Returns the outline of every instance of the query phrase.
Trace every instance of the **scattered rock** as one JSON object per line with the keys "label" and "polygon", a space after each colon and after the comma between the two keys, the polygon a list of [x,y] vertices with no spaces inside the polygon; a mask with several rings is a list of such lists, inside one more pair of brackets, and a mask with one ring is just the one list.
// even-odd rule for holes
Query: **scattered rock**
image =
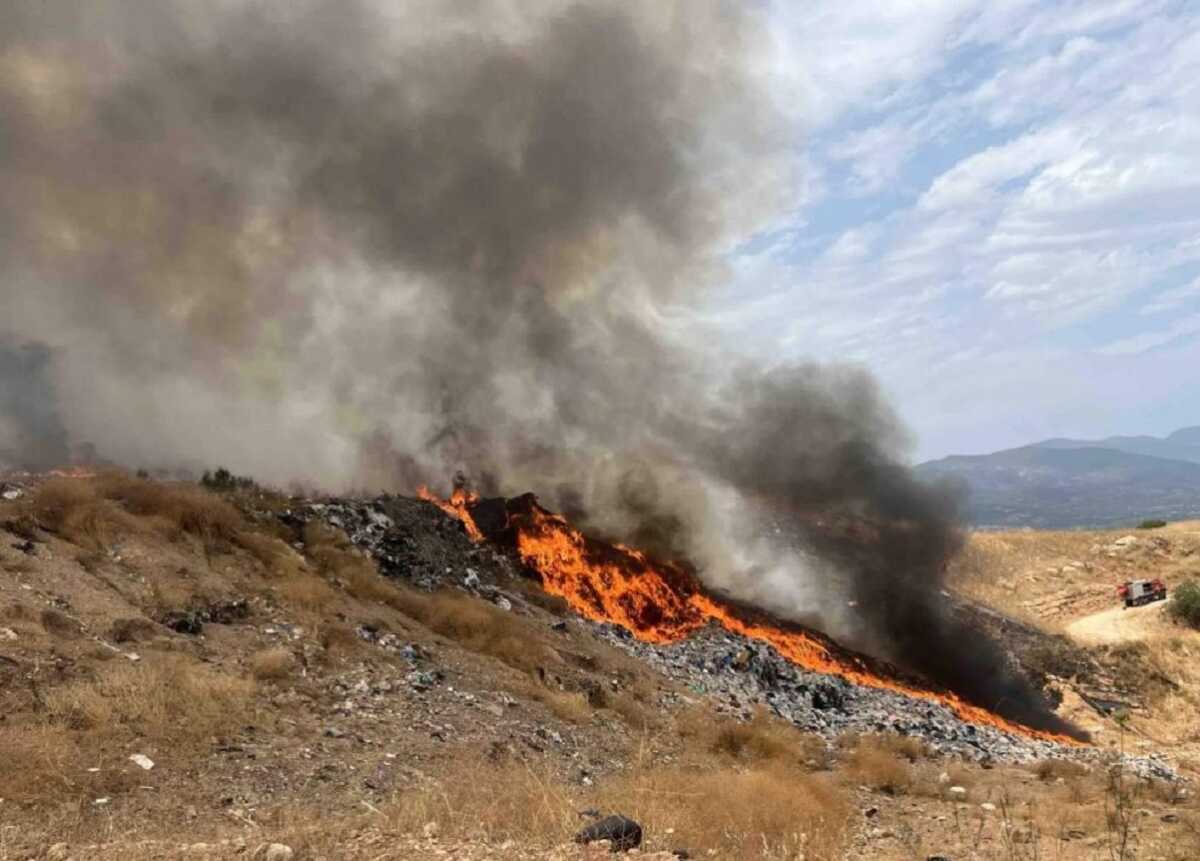
{"label": "scattered rock", "polygon": [[952,797],[959,800],[964,799],[967,794],[967,790],[961,786],[950,786],[947,793]]}
{"label": "scattered rock", "polygon": [[145,771],[151,770],[155,767],[155,763],[147,756],[140,753],[129,755],[128,759]]}
{"label": "scattered rock", "polygon": [[993,812],[997,809],[995,804],[988,802],[980,804],[981,809],[987,812]]}
{"label": "scattered rock", "polygon": [[46,851],[45,858],[49,861],[66,861],[70,856],[70,849],[69,844],[63,842],[52,844]]}
{"label": "scattered rock", "polygon": [[0,640],[13,641],[18,639],[18,635],[13,629],[5,627],[6,628],[0,628]]}
{"label": "scattered rock", "polygon": [[290,861],[294,856],[294,852],[292,848],[284,844],[277,843],[261,844],[254,852],[252,857],[258,861]]}
{"label": "scattered rock", "polygon": [[576,843],[586,844],[605,840],[609,841],[611,852],[627,851],[639,847],[642,840],[642,828],[638,823],[622,815],[610,815],[599,820],[584,828],[576,834],[574,839]]}
{"label": "scattered rock", "polygon": [[440,834],[440,827],[436,821],[431,821],[424,824],[422,830],[423,836],[427,839],[434,839]]}

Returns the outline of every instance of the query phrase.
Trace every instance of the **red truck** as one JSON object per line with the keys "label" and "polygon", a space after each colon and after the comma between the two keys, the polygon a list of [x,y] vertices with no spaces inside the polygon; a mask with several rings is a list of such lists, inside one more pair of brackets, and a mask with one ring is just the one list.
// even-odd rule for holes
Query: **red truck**
{"label": "red truck", "polygon": [[1122,599],[1126,608],[1138,606],[1167,598],[1167,588],[1163,580],[1157,579],[1127,581],[1118,587],[1118,594]]}

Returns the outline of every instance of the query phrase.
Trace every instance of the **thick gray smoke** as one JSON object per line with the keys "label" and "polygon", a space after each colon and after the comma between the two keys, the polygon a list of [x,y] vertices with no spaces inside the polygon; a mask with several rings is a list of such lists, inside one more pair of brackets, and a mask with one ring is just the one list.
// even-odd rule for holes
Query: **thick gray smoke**
{"label": "thick gray smoke", "polygon": [[[63,452],[62,433],[130,466],[224,465],[269,481],[405,490],[464,471],[490,493],[534,492],[593,529],[694,561],[710,584],[851,638],[987,702],[991,694],[926,653],[957,651],[911,636],[939,628],[940,569],[955,543],[950,498],[917,485],[898,464],[906,439],[864,372],[816,366],[757,368],[715,351],[688,316],[722,275],[722,254],[779,215],[791,189],[794,136],[762,78],[768,43],[759,5],[724,0],[388,2],[95,2],[16,0],[0,11],[0,246],[7,264],[0,283],[0,340],[44,343],[55,361],[25,358],[32,384],[0,400],[24,459],[41,464]],[[845,519],[880,523],[878,559],[833,540],[828,525]],[[989,651],[983,678],[1009,677]],[[14,359],[0,351],[0,380],[7,384]],[[779,535],[763,530],[766,521],[789,524]]]}

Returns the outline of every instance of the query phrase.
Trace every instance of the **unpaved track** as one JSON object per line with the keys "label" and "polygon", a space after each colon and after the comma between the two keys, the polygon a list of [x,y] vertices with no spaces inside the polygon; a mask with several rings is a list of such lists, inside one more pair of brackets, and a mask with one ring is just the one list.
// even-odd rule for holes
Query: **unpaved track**
{"label": "unpaved track", "polygon": [[1066,625],[1066,634],[1081,645],[1100,645],[1148,639],[1161,632],[1166,622],[1163,613],[1166,603],[1161,601],[1139,607],[1125,608],[1121,605],[1080,618]]}

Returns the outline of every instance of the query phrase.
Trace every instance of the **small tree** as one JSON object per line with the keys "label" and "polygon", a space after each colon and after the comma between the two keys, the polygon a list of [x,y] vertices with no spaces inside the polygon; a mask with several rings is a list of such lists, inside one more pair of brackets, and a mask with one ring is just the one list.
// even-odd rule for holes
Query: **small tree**
{"label": "small tree", "polygon": [[1179,585],[1175,590],[1172,598],[1167,607],[1168,612],[1172,619],[1200,630],[1200,583],[1194,580],[1189,580]]}
{"label": "small tree", "polygon": [[1137,527],[1144,530],[1163,528],[1167,525],[1166,521],[1161,519],[1145,519]]}

